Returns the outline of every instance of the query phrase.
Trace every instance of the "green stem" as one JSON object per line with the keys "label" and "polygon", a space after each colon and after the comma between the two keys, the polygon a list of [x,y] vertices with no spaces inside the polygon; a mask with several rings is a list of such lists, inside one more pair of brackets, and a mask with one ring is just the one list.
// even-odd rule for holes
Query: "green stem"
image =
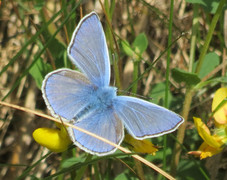
{"label": "green stem", "polygon": [[198,6],[199,8],[198,4],[194,4],[193,7],[193,13],[194,11],[193,18],[192,28],[191,43],[190,50],[189,65],[189,72],[192,72],[193,70],[193,65],[195,60],[195,56],[196,42],[196,38],[198,37],[196,37],[198,30],[199,25],[198,21],[199,23],[198,14]]}
{"label": "green stem", "polygon": [[98,166],[98,162],[95,162],[97,163],[93,163],[95,164],[93,165],[95,173],[94,174],[95,178],[93,179],[97,180],[100,180],[101,178],[100,179],[100,174]]}
{"label": "green stem", "polygon": [[[133,81],[135,81],[138,77],[138,73],[139,63],[136,59],[134,62],[134,64],[133,69],[134,67],[133,72]],[[132,88],[132,93],[135,94],[137,93],[137,89],[138,85],[137,87],[138,83],[135,83]]]}
{"label": "green stem", "polygon": [[[164,105],[167,109],[168,105],[168,101],[169,87],[169,76],[170,72],[169,74],[170,70],[169,72],[170,61],[171,49],[170,47],[167,52],[167,60],[166,75],[165,73],[166,78],[166,82],[165,95],[165,100]],[[170,46],[172,42],[172,30],[173,18],[173,14],[174,0],[171,0],[170,13],[169,25],[168,32],[169,30],[168,41],[168,46]]]}
{"label": "green stem", "polygon": [[[119,57],[114,57],[113,63],[114,71],[116,86],[117,87],[120,89],[121,89],[121,77],[120,79],[122,72],[122,67],[120,57],[119,48],[113,32],[111,20],[112,20],[112,15],[108,14],[110,11],[107,9],[110,7],[106,7],[106,9],[101,1],[102,0],[99,0],[100,4],[101,5],[106,17],[106,20],[108,24],[107,29],[107,39],[109,39],[109,42],[111,54],[117,55]],[[114,53],[114,44],[116,45],[116,49],[117,53],[115,54]],[[112,7],[111,12],[115,11],[114,10]],[[112,0],[111,2],[113,2]],[[108,3],[107,1],[106,3]]]}
{"label": "green stem", "polygon": [[177,169],[179,162],[181,151],[181,145],[183,142],[185,134],[186,124],[188,117],[188,116],[190,109],[192,99],[193,95],[193,94],[192,90],[188,89],[186,91],[184,103],[183,108],[182,115],[184,119],[184,123],[182,124],[178,130],[177,135],[177,140],[178,140],[175,145],[172,158],[171,165],[171,175],[175,176],[177,171]]}
{"label": "green stem", "polygon": [[[167,59],[166,73],[165,75],[166,79],[165,94],[164,105],[167,109],[168,107],[168,102],[169,86],[169,76],[170,72],[169,70],[170,62],[171,48],[169,48],[167,52]],[[168,40],[168,48],[171,45],[172,41],[172,32],[173,18],[174,2],[174,0],[171,0],[170,9],[170,15],[168,31],[169,31]],[[164,145],[163,154],[163,169],[166,170],[166,153],[167,141],[167,137],[165,134],[163,141],[163,147]]]}
{"label": "green stem", "polygon": [[114,42],[110,27],[107,27],[108,37],[110,38],[108,38],[109,40],[110,54],[114,56],[110,57],[110,59],[112,59],[114,71],[114,74],[116,86],[117,87],[120,89],[121,89],[121,84],[120,75],[118,63],[118,58],[120,57],[116,57],[113,55],[117,55],[114,50]]}

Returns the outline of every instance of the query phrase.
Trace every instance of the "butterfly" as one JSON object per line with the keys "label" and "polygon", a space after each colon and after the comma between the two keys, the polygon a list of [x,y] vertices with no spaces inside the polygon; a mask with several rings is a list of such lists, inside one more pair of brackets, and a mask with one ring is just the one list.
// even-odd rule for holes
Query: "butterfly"
{"label": "butterfly", "polygon": [[[63,121],[70,122],[74,125],[105,138],[114,143],[120,145],[124,138],[124,126],[127,130],[135,139],[143,140],[141,139],[160,136],[174,131],[184,122],[183,118],[175,113],[162,107],[138,98],[126,96],[118,96],[116,87],[110,86],[110,61],[104,32],[98,16],[95,12],[94,11],[82,18],[75,30],[67,50],[68,55],[73,64],[75,64],[81,72],[76,71],[64,68],[56,70],[46,75],[42,85],[42,91],[45,102],[52,115],[57,118],[60,116]],[[70,127],[68,127],[68,132],[75,145],[89,153],[101,156],[115,152],[116,148],[98,139]]]}

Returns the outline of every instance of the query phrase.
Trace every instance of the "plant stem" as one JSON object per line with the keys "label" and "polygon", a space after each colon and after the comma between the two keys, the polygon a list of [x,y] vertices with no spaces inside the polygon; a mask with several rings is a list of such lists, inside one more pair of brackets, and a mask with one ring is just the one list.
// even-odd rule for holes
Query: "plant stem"
{"label": "plant stem", "polygon": [[[168,101],[169,87],[169,72],[170,72],[169,70],[170,62],[171,48],[169,48],[167,52],[167,59],[166,74],[165,73],[166,78],[166,82],[165,95],[165,100],[164,105],[167,109],[168,105]],[[169,26],[168,31],[169,31],[168,40],[168,48],[171,45],[172,41],[172,30],[173,18],[173,14],[174,0],[171,0],[170,16],[169,22]]]}
{"label": "plant stem", "polygon": [[[170,72],[169,70],[170,62],[171,48],[169,48],[167,52],[167,58],[166,75],[165,73],[166,79],[165,94],[164,105],[167,109],[168,107],[168,102],[169,86],[169,76]],[[172,42],[172,32],[173,18],[174,2],[174,0],[171,0],[170,7],[170,12],[169,25],[168,29],[169,33],[168,38],[168,48],[171,44]],[[164,149],[163,150],[163,169],[166,170],[166,151],[167,141],[167,137],[165,134],[163,142]]]}
{"label": "plant stem", "polygon": [[[119,57],[114,57],[113,61],[114,71],[116,86],[117,87],[120,89],[121,89],[121,82],[122,66],[121,64],[119,48],[116,40],[115,37],[112,27],[111,18],[112,20],[112,16],[113,15],[107,14],[111,12],[108,10],[108,6],[106,9],[105,7],[101,1],[102,0],[99,0],[101,6],[103,11],[104,11],[105,17],[106,15],[106,20],[108,24],[107,29],[107,37],[109,37],[111,54],[116,55]],[[116,47],[117,54],[114,54],[114,43]],[[114,10],[112,6],[111,11],[112,13]],[[113,3],[115,2],[110,1]],[[108,3],[108,1],[105,2]]]}
{"label": "plant stem", "polygon": [[186,124],[188,117],[189,112],[192,99],[193,95],[193,94],[192,90],[188,89],[186,91],[184,103],[183,108],[182,115],[184,119],[184,123],[182,124],[178,130],[177,135],[177,140],[178,140],[175,145],[172,158],[171,165],[171,175],[175,176],[176,174],[179,161],[181,152],[181,144],[183,143],[185,134],[186,126]]}
{"label": "plant stem", "polygon": [[[135,60],[134,59],[134,63],[133,66],[134,64],[133,69],[134,67],[133,72],[133,82],[136,81],[137,77],[138,79],[138,71],[139,65],[139,61]],[[135,94],[137,93],[138,82],[134,84],[132,88],[132,93]]]}
{"label": "plant stem", "polygon": [[196,43],[197,35],[196,37],[198,30],[199,25],[198,21],[199,23],[198,14],[198,6],[199,8],[198,4],[194,4],[193,7],[193,14],[194,12],[193,17],[192,29],[191,42],[190,50],[189,65],[189,72],[192,72],[193,70],[193,66],[195,59],[195,55]]}

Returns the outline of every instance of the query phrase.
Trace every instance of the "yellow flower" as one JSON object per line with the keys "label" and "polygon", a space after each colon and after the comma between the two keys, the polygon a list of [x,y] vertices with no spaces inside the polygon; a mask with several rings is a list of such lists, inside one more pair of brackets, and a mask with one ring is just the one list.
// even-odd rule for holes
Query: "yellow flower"
{"label": "yellow flower", "polygon": [[212,147],[217,148],[217,149],[221,147],[222,143],[220,143],[220,140],[218,136],[213,136],[211,135],[209,130],[207,126],[204,124],[200,118],[193,117],[194,121],[194,123],[197,129],[199,134],[206,144],[207,144]]}
{"label": "yellow flower", "polygon": [[[197,129],[199,134],[204,141],[201,146],[200,146],[198,151],[192,151],[188,153],[196,156],[200,156],[200,160],[205,158],[210,157],[222,151],[225,146],[226,146],[227,142],[227,103],[226,103],[220,107],[217,112],[214,113],[215,124],[216,128],[215,127],[213,135],[211,135],[210,131],[206,125],[204,124],[200,118],[193,117],[194,121],[194,123]],[[214,111],[219,105],[227,96],[227,88],[220,88],[215,93],[212,105],[212,111]]]}
{"label": "yellow flower", "polygon": [[222,144],[223,145],[219,136],[215,135],[211,135],[209,130],[207,126],[204,124],[200,118],[193,117],[194,121],[194,123],[197,129],[199,134],[204,141],[201,146],[200,146],[198,151],[192,151],[187,154],[189,154],[197,156],[200,156],[200,159],[204,159],[205,158],[210,157],[220,152],[221,152],[222,148]]}
{"label": "yellow flower", "polygon": [[[218,122],[218,125],[227,125],[227,103],[225,103],[222,107],[218,109],[218,111],[214,113],[214,118],[217,124]],[[221,102],[226,98],[227,98],[227,88],[221,88],[217,90],[214,96],[212,104],[212,111],[214,111]]]}
{"label": "yellow flower", "polygon": [[203,142],[201,146],[200,146],[198,151],[191,151],[187,154],[193,155],[199,157],[201,158],[199,159],[202,159],[213,156],[213,155],[217,154],[223,150],[221,149],[217,149],[210,146],[204,142]]}
{"label": "yellow flower", "polygon": [[65,151],[72,142],[69,137],[67,132],[65,128],[62,124],[57,124],[56,122],[56,124],[59,129],[47,128],[40,128],[36,129],[33,133],[33,138],[34,138],[36,142],[54,152],[61,152]]}
{"label": "yellow flower", "polygon": [[158,151],[158,149],[148,140],[139,140],[135,139],[131,136],[128,134],[126,134],[125,137],[124,142],[126,142],[129,146],[130,149],[136,152],[143,153],[145,153],[155,155],[156,151]]}

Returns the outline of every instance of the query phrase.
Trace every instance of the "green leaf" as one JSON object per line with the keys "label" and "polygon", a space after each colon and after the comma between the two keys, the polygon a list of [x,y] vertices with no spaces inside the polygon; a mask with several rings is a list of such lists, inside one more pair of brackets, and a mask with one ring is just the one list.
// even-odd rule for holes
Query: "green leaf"
{"label": "green leaf", "polygon": [[86,159],[82,156],[78,156],[80,157],[71,157],[67,159],[63,160],[62,164],[61,165],[62,168],[68,168],[76,164],[81,163]]}
{"label": "green leaf", "polygon": [[[194,4],[198,4],[202,5],[202,6],[206,12],[208,12],[214,14],[216,11],[219,4],[220,0],[186,0],[186,2]],[[226,6],[225,7],[226,9]]]}
{"label": "green leaf", "polygon": [[45,4],[45,1],[43,0],[36,0],[34,5],[34,9],[38,10],[38,11],[42,9]]}
{"label": "green leaf", "polygon": [[186,0],[186,2],[194,4],[200,4],[205,6],[207,4],[203,1],[205,0]]}
{"label": "green leaf", "polygon": [[135,39],[132,45],[133,45],[133,47],[136,52],[137,53],[141,55],[142,55],[143,52],[147,49],[148,45],[148,41],[146,35],[143,33],[142,33],[138,35]]}
{"label": "green leaf", "polygon": [[197,84],[201,81],[197,74],[193,73],[190,73],[180,69],[176,68],[175,68],[173,69],[172,70],[172,76],[176,82],[180,83],[183,82],[187,84],[185,85],[192,86]]}
{"label": "green leaf", "polygon": [[198,75],[200,79],[201,78],[202,78],[206,76],[207,75],[219,65],[220,61],[219,57],[216,53],[212,52],[207,54],[206,55],[203,62],[201,69]]}
{"label": "green leaf", "polygon": [[131,48],[129,42],[125,40],[122,40],[121,43],[122,48],[125,53],[129,56],[132,57],[134,53],[133,49]]}
{"label": "green leaf", "polygon": [[[155,87],[152,87],[152,90],[150,96],[151,98],[152,96],[152,103],[158,104],[160,105],[164,105],[163,101],[164,103],[165,94],[165,90],[166,86],[165,82],[160,82],[162,83],[159,83],[153,86]],[[168,106],[169,106],[171,101],[172,101],[172,95],[169,91],[168,97],[169,97],[168,103],[169,102]]]}
{"label": "green leaf", "polygon": [[125,40],[121,41],[121,45],[124,52],[129,56],[133,58],[133,60],[140,61],[142,53],[146,50],[148,45],[148,41],[146,35],[143,33],[142,33],[138,35],[135,39],[132,45],[132,48],[131,48],[129,43]]}
{"label": "green leaf", "polygon": [[52,68],[50,64],[44,64],[42,59],[40,59],[42,58],[38,59],[34,66],[29,70],[29,72],[31,75],[35,80],[38,88],[41,89],[42,83],[44,78],[46,74],[52,70]]}

